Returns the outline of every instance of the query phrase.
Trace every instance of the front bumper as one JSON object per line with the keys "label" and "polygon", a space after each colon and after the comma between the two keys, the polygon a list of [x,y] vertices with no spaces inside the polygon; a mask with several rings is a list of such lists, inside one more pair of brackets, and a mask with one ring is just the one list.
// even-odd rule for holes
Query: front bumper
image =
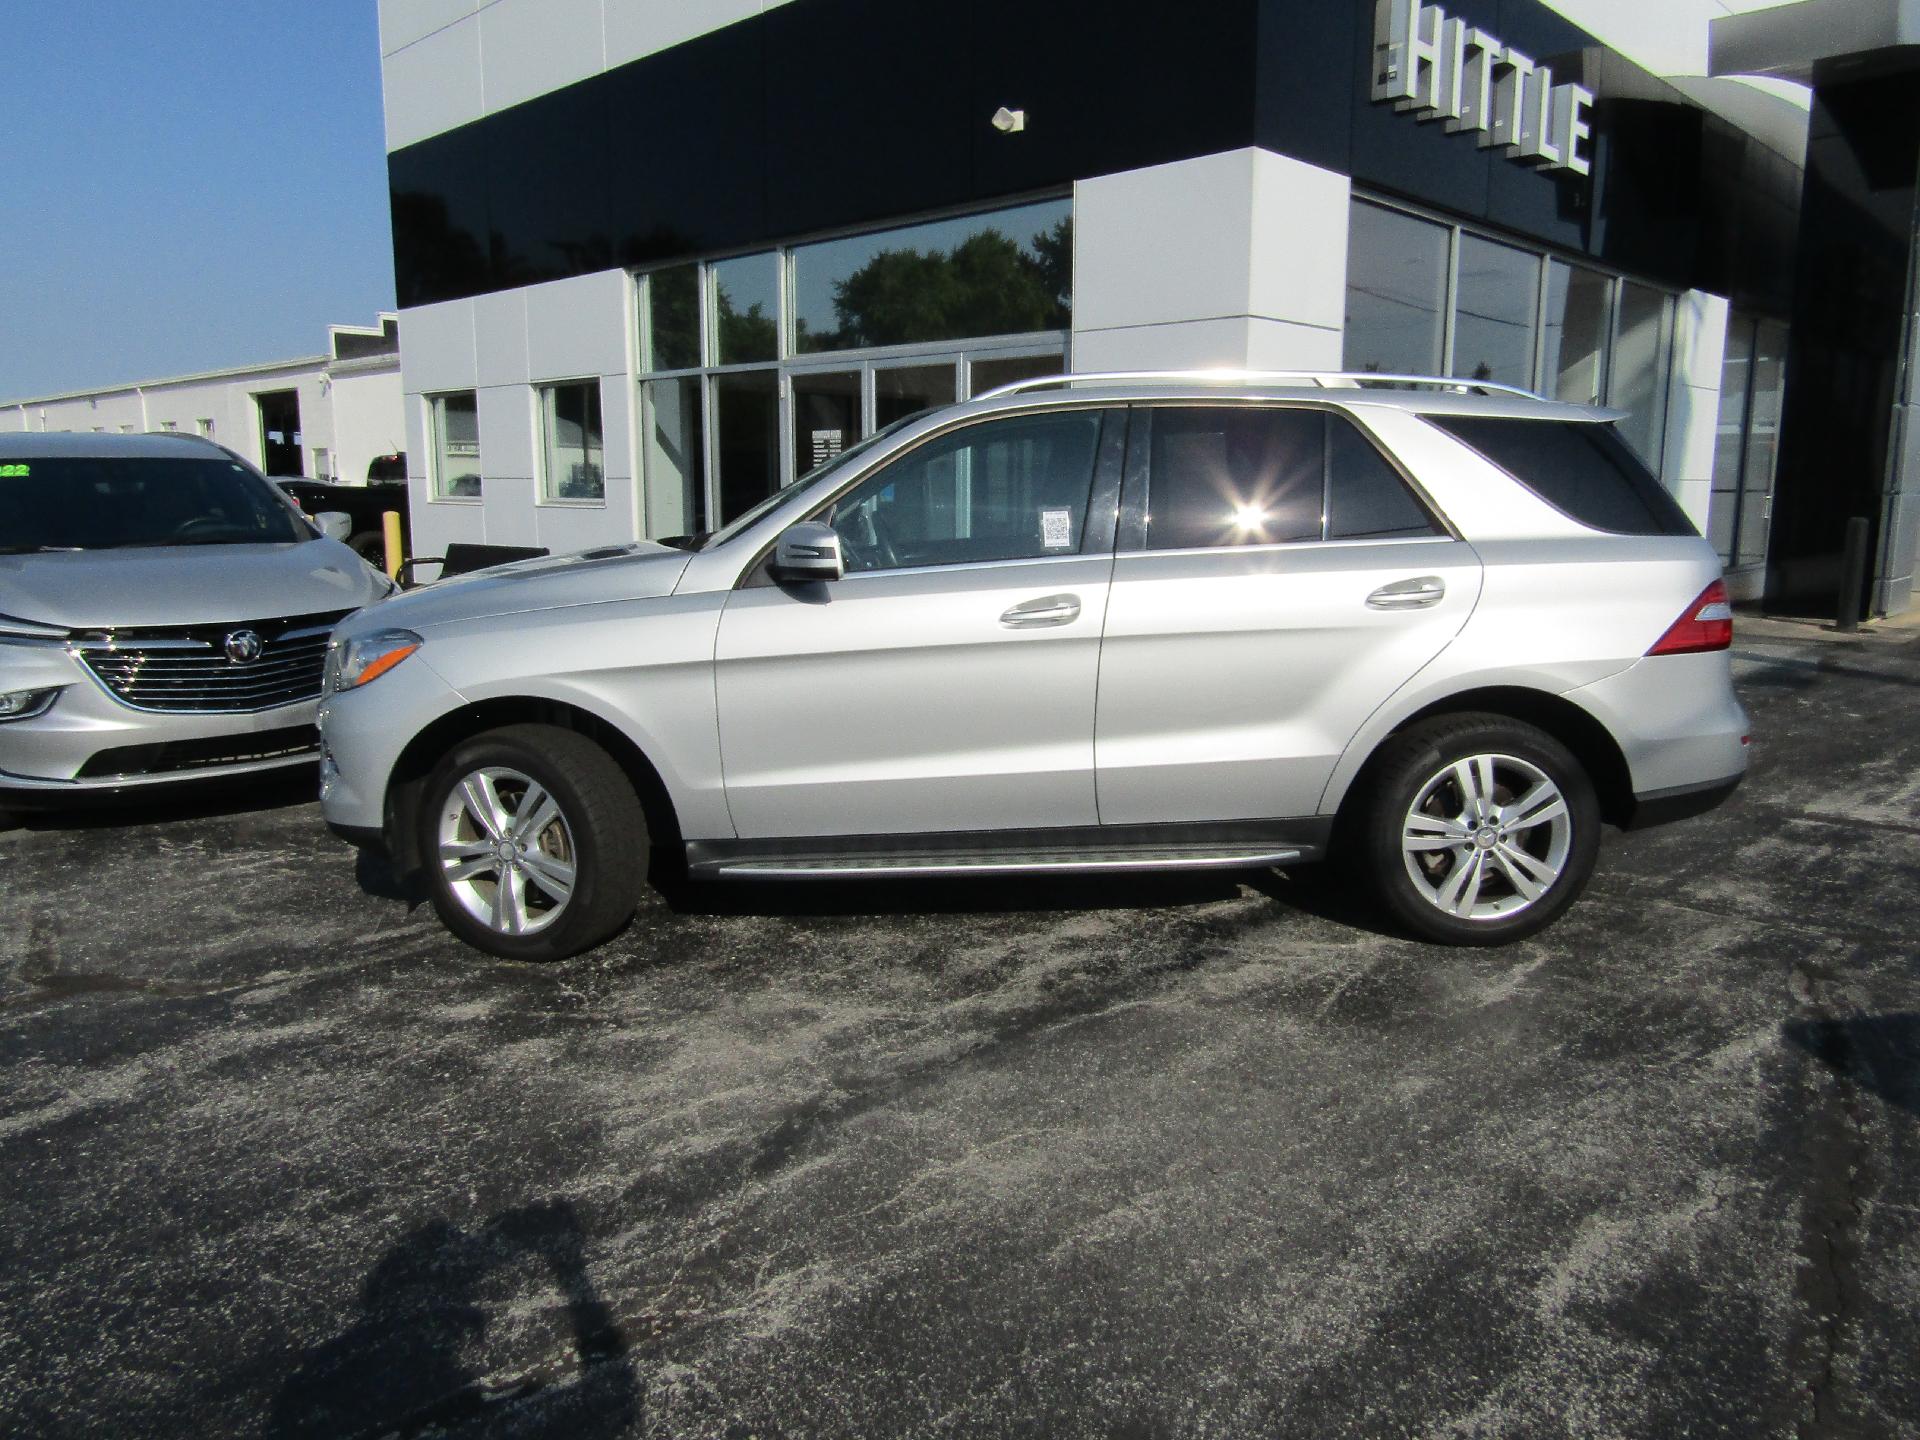
{"label": "front bumper", "polygon": [[227,780],[314,764],[319,755],[314,699],[250,713],[150,711],[133,708],[116,698],[59,643],[0,643],[0,690],[58,689],[50,707],[33,717],[0,722],[0,799],[9,808],[58,808],[69,801],[129,795],[181,783]]}

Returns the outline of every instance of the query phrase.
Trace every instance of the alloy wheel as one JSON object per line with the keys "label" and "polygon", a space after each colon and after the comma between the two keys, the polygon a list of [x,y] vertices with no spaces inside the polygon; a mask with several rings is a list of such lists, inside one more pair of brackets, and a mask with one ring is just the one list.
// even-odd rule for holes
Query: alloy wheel
{"label": "alloy wheel", "polygon": [[1515,915],[1541,900],[1562,878],[1572,846],[1573,824],[1566,798],[1552,779],[1537,765],[1509,754],[1476,754],[1448,762],[1420,785],[1401,825],[1401,849],[1406,869],[1418,892],[1440,912],[1464,921],[1491,921]]}
{"label": "alloy wheel", "polygon": [[458,903],[479,922],[504,935],[531,935],[555,922],[571,900],[576,881],[576,851],[571,827],[556,798],[528,774],[506,767],[483,767],[470,772],[450,789],[441,808],[437,839],[442,878]]}

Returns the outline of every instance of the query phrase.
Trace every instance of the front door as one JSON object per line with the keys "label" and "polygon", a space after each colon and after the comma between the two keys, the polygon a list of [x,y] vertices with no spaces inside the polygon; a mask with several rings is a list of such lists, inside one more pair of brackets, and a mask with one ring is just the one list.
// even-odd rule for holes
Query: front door
{"label": "front door", "polygon": [[848,574],[837,583],[782,587],[756,573],[730,596],[721,620],[716,650],[716,683],[724,780],[736,833],[743,838],[984,831],[1096,824],[1093,767],[1094,695],[1112,565],[1112,488],[1116,488],[1123,414],[1082,406],[990,420],[935,435],[870,475],[822,515],[840,533]]}
{"label": "front door", "polygon": [[1146,493],[1127,497],[1101,659],[1097,726],[1098,804],[1105,825],[1314,816],[1333,767],[1367,716],[1441,650],[1463,626],[1479,594],[1481,566],[1470,545],[1450,538],[1380,452],[1345,417],[1308,407],[1216,405],[1136,409],[1128,480]]}

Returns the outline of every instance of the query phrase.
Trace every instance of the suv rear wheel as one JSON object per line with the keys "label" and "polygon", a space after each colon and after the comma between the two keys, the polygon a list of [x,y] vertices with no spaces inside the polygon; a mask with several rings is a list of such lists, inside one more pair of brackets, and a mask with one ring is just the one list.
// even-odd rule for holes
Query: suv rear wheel
{"label": "suv rear wheel", "polygon": [[539,961],[559,959],[589,948],[612,936],[633,913],[647,870],[647,831],[639,802],[625,772],[602,748],[574,731],[528,723],[492,730],[462,742],[432,771],[421,800],[418,837],[434,907],[449,930],[473,946],[504,958]]}
{"label": "suv rear wheel", "polygon": [[1598,802],[1590,778],[1565,746],[1537,727],[1493,714],[1461,714],[1426,721],[1389,741],[1376,760],[1360,814],[1360,848],[1371,883],[1393,916],[1422,938],[1449,944],[1499,945],[1533,935],[1557,918],[1584,890],[1597,858],[1600,822]]}

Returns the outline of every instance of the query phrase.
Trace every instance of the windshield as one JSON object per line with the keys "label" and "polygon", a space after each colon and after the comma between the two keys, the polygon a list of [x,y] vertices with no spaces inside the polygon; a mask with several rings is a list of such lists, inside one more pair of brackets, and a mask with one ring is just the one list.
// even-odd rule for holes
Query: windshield
{"label": "windshield", "polygon": [[693,548],[703,550],[724,543],[751,526],[781,504],[797,495],[808,486],[846,465],[898,431],[931,413],[924,409],[902,417],[835,455],[797,479],[791,486],[784,487],[757,503],[715,532],[701,538]]}
{"label": "windshield", "polygon": [[299,542],[315,536],[263,481],[239,463],[220,457],[63,457],[16,460],[0,465],[0,553],[186,545]]}

